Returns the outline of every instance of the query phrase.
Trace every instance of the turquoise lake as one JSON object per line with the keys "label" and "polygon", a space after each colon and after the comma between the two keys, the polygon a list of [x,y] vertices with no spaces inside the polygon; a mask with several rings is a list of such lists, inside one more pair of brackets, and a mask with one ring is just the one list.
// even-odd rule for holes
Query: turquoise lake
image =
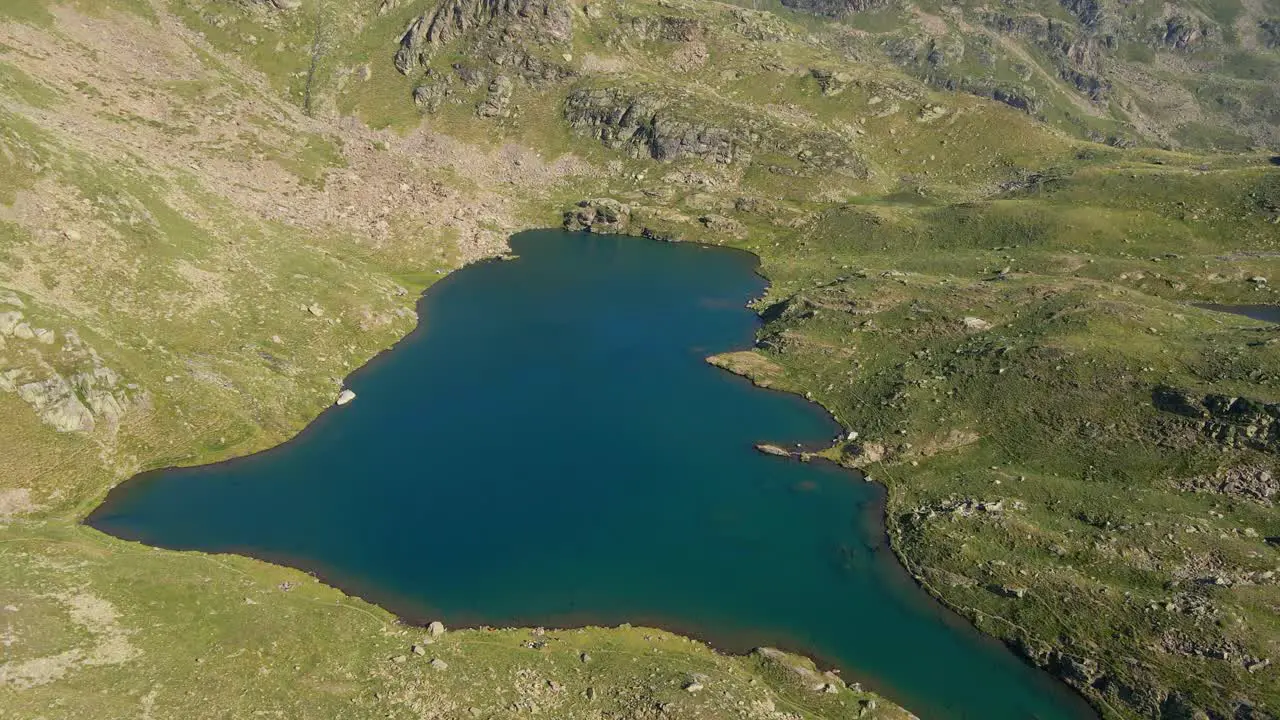
{"label": "turquoise lake", "polygon": [[825,444],[841,430],[820,408],[796,396],[762,390],[703,361],[707,355],[751,346],[760,321],[745,305],[766,288],[753,255],[735,251],[616,237],[537,230],[511,238],[518,260],[477,264],[442,279],[420,300],[421,328],[347,380],[358,399],[327,411],[295,440],[264,453],[212,466],[147,473],[117,488],[87,522],[113,535],[170,548],[243,553],[299,567],[416,621],[439,619],[452,626],[646,624],[689,633],[731,652],[767,644],[803,652],[894,699],[923,718],[1074,719],[1094,716],[1076,694],[942,609],[907,577],[887,547],[882,524],[882,490],[837,467],[763,455],[752,448],[757,442]]}

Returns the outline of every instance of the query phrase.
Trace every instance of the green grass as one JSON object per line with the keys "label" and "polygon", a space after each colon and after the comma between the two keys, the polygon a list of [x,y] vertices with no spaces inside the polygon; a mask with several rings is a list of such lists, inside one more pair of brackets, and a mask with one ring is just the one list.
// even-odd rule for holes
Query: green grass
{"label": "green grass", "polygon": [[[307,3],[293,13],[181,0],[172,9],[210,44],[191,51],[200,72],[132,80],[173,103],[167,114],[96,107],[119,91],[93,72],[65,85],[27,73],[29,58],[9,47],[0,68],[0,203],[49,202],[50,210],[0,220],[0,284],[20,287],[34,321],[80,337],[148,398],[113,435],[52,434],[15,395],[0,393],[0,429],[17,451],[0,457],[0,492],[22,487],[41,511],[0,530],[0,606],[17,605],[18,648],[0,662],[46,658],[111,637],[73,618],[68,598],[87,593],[110,603],[134,655],[118,664],[74,664],[63,678],[25,691],[0,686],[0,716],[130,717],[270,713],[307,717],[501,714],[527,701],[554,718],[636,713],[661,702],[688,717],[723,717],[755,699],[807,718],[856,716],[859,694],[817,695],[796,684],[797,673],[763,657],[728,658],[656,630],[551,631],[547,649],[529,650],[529,630],[453,632],[431,649],[450,664],[439,674],[407,650],[422,633],[296,572],[240,558],[154,551],[75,526],[111,485],[141,469],[211,462],[269,447],[293,435],[330,403],[341,378],[413,328],[412,297],[457,265],[463,233],[553,224],[580,198],[615,197],[633,207],[632,230],[755,250],[772,285],[760,308],[779,303],[818,311],[784,313],[763,328],[761,352],[775,363],[779,386],[808,394],[886,455],[865,469],[890,489],[888,525],[895,550],[929,590],[987,632],[1026,649],[1033,662],[1061,671],[1054,651],[1093,661],[1110,682],[1079,688],[1111,718],[1155,714],[1145,700],[1175,688],[1195,706],[1229,717],[1234,697],[1279,704],[1269,672],[1248,673],[1238,658],[1277,654],[1276,584],[1199,585],[1203,572],[1259,573],[1275,566],[1276,551],[1261,539],[1280,534],[1273,509],[1239,499],[1178,491],[1178,481],[1236,464],[1270,461],[1255,451],[1223,449],[1150,403],[1156,384],[1280,400],[1276,329],[1194,308],[1191,302],[1276,302],[1275,291],[1249,277],[1280,278],[1277,175],[1264,154],[1234,155],[1257,136],[1228,117],[1267,118],[1266,62],[1240,54],[1225,59],[1243,77],[1196,80],[1205,121],[1185,125],[1178,142],[1223,153],[1113,149],[1077,137],[1129,132],[1113,107],[1097,117],[1078,111],[1058,81],[1032,74],[1045,121],[973,95],[937,91],[881,56],[883,41],[910,30],[897,9],[855,15],[839,27],[770,4],[781,40],[748,41],[729,7],[630,4],[589,23],[575,15],[574,68],[589,54],[627,57],[620,71],[554,83],[516,83],[513,118],[479,120],[474,107],[484,91],[458,92],[438,113],[423,117],[410,99],[415,82],[390,66],[396,36],[426,6],[407,2],[378,17],[375,6]],[[614,86],[661,101],[671,117],[738,132],[752,159],[724,167],[689,157],[667,165],[611,150],[564,123],[563,98],[581,86]],[[362,215],[386,193],[324,202],[334,170],[385,188],[419,185],[442,207],[485,215],[472,226],[395,207],[381,236],[375,224],[308,223],[289,209]],[[675,43],[633,41],[617,32],[631,17],[690,13],[704,22],[711,66],[679,71]],[[1013,82],[1015,59],[988,38],[969,38],[955,72]],[[190,154],[97,148],[92,134],[61,135],[57,117],[88,100],[87,127],[146,147],[179,142]],[[517,186],[493,157],[510,144],[574,168]],[[318,9],[326,38],[309,121],[279,102],[299,104]],[[402,135],[403,147],[367,153],[368,135],[333,124],[335,112]],[[866,179],[812,169],[799,150],[860,158]],[[1162,650],[1173,635],[1234,648],[1231,662]],[[33,357],[66,374],[78,363],[15,341],[0,351],[0,363]],[[416,156],[414,132],[448,135],[462,161]],[[46,2],[16,0],[0,16],[52,28]],[[270,191],[213,170],[252,162],[281,182]],[[1007,498],[1003,515],[953,516],[948,502]],[[458,45],[440,50],[432,67],[488,60]],[[842,93],[822,95],[812,68],[848,73]],[[732,217],[746,232],[722,234],[697,222],[707,212]],[[1190,596],[1216,613],[1209,623],[1166,605]],[[93,11],[99,19],[149,7],[121,0]],[[707,673],[713,692],[686,693],[681,686],[694,673]],[[239,62],[262,74],[277,97],[261,97]],[[991,584],[1027,587],[1021,600],[990,592]],[[1152,60],[1131,38],[1121,40],[1130,61]],[[1161,9],[1151,3],[1123,11],[1149,22]],[[1054,57],[1033,46],[1030,54],[1055,78]],[[216,113],[240,100],[251,109],[228,121]],[[990,330],[965,330],[966,315],[993,323]],[[1029,8],[1066,21],[1058,3]],[[992,69],[975,60],[978,49],[998,55]],[[948,111],[922,123],[927,103]],[[49,42],[72,63],[76,47]]]}

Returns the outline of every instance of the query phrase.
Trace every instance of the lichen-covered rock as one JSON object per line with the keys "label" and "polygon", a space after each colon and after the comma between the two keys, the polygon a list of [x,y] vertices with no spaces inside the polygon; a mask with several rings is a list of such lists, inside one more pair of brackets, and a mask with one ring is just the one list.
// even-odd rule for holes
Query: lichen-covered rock
{"label": "lichen-covered rock", "polygon": [[498,75],[489,84],[485,98],[479,103],[476,110],[477,116],[482,118],[505,117],[510,114],[508,109],[514,88],[512,81],[504,75]]}
{"label": "lichen-covered rock", "polygon": [[537,45],[566,42],[570,39],[572,30],[572,15],[565,0],[443,0],[433,10],[418,17],[401,36],[400,46],[395,58],[395,65],[400,72],[406,74],[426,64],[435,49],[471,32],[485,34],[484,40],[511,46],[527,42]]}
{"label": "lichen-covered rock", "polygon": [[426,113],[435,113],[450,94],[450,79],[433,70],[428,70],[424,79],[413,91],[413,100],[420,110]]}
{"label": "lichen-covered rock", "polygon": [[690,42],[702,39],[706,33],[706,25],[697,19],[669,15],[632,17],[627,24],[627,34],[629,38],[670,42]]}
{"label": "lichen-covered rock", "polygon": [[1247,448],[1270,453],[1280,453],[1280,403],[1266,403],[1248,398],[1211,394],[1202,397],[1175,388],[1159,387],[1152,392],[1153,404],[1159,409],[1201,421],[1199,426],[1202,434],[1221,445],[1231,448]]}
{"label": "lichen-covered rock", "polygon": [[34,408],[44,422],[60,432],[91,432],[94,428],[95,424],[92,414],[75,393],[70,383],[59,374],[45,380],[28,383],[17,387],[18,396]]}
{"label": "lichen-covered rock", "polygon": [[580,201],[575,208],[565,213],[564,226],[567,230],[612,233],[623,233],[629,228],[631,216],[630,207],[616,200],[605,198]]}
{"label": "lichen-covered rock", "polygon": [[1153,27],[1151,33],[1156,44],[1172,49],[1181,50],[1191,50],[1211,41],[1216,32],[1216,27],[1205,19],[1192,17],[1184,14],[1174,14]]}
{"label": "lichen-covered rock", "polygon": [[793,9],[829,17],[842,17],[854,13],[886,7],[890,4],[888,0],[781,0],[784,6]]}
{"label": "lichen-covered rock", "polygon": [[565,117],[575,130],[593,135],[610,148],[625,150],[635,156],[648,156],[656,160],[667,161],[690,155],[721,164],[732,163],[741,156],[741,145],[729,130],[677,117],[668,110],[663,102],[640,96],[633,96],[616,89],[584,89],[573,92],[566,101]]}

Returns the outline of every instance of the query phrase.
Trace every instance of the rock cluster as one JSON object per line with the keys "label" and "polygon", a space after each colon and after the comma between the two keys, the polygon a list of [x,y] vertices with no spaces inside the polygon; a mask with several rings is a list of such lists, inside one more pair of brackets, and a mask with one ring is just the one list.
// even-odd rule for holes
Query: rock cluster
{"label": "rock cluster", "polygon": [[610,233],[625,233],[630,224],[630,207],[616,200],[605,198],[580,201],[576,207],[565,214],[564,228],[571,231],[582,231]]}
{"label": "rock cluster", "polygon": [[[101,357],[72,330],[63,333],[64,344],[58,355],[59,371],[45,361],[41,353],[28,354],[34,360],[17,367],[3,368],[4,359],[0,357],[0,392],[13,392],[37,413],[43,422],[62,432],[92,432],[100,422],[115,428],[130,406],[146,401],[147,395],[135,386],[124,384],[118,373],[106,365]],[[52,344],[55,332],[41,329],[22,333],[19,328],[30,326],[21,322],[12,322],[11,337],[36,343]],[[14,321],[10,313],[0,313],[0,323]]]}
{"label": "rock cluster", "polygon": [[1158,387],[1152,392],[1153,403],[1159,409],[1199,421],[1199,428],[1204,435],[1228,448],[1247,448],[1270,453],[1280,453],[1280,403],[1266,403],[1242,397],[1234,397],[1218,394],[1209,394],[1202,397],[1176,388]]}
{"label": "rock cluster", "polygon": [[[516,49],[523,44],[544,45],[569,41],[572,29],[572,14],[565,0],[444,0],[432,10],[418,17],[402,34],[394,63],[400,72],[406,74],[427,64],[432,54],[441,46],[466,34],[475,33],[484,35],[479,44],[497,45]],[[517,51],[529,62],[527,53]]]}
{"label": "rock cluster", "polygon": [[673,160],[689,155],[722,164],[732,163],[742,156],[742,144],[729,129],[680,117],[659,100],[613,88],[576,90],[566,99],[564,115],[570,126],[578,132],[596,137],[607,147],[623,150],[634,156],[647,156],[657,160]]}
{"label": "rock cluster", "polygon": [[1191,478],[1178,483],[1179,488],[1187,491],[1213,493],[1270,504],[1280,495],[1280,477],[1269,468],[1259,465],[1244,465],[1222,469],[1211,475]]}

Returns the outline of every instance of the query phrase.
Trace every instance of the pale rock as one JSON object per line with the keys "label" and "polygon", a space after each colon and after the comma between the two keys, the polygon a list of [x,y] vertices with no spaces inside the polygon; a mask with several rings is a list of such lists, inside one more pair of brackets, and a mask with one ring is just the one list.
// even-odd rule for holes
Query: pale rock
{"label": "pale rock", "polygon": [[336,405],[342,406],[347,404],[356,398],[356,394],[352,391],[348,389],[343,389],[336,399]]}
{"label": "pale rock", "polygon": [[110,424],[116,424],[125,413],[125,409],[114,395],[105,390],[95,389],[86,393],[85,400],[93,415],[103,418]]}
{"label": "pale rock", "polygon": [[438,637],[444,634],[446,630],[442,622],[438,621],[432,621],[427,628],[427,632],[430,637]]}
{"label": "pale rock", "polygon": [[16,311],[8,311],[6,312],[0,312],[0,335],[12,335],[16,327],[23,322],[24,317],[22,312]]}
{"label": "pale rock", "polygon": [[29,340],[35,338],[35,333],[28,323],[23,322],[18,324],[13,328],[12,335],[16,338]]}
{"label": "pale rock", "polygon": [[52,426],[60,432],[91,432],[94,428],[94,420],[90,411],[76,395],[67,380],[58,375],[46,380],[18,386],[17,391],[20,397],[34,408],[44,422]]}
{"label": "pale rock", "polygon": [[982,331],[992,328],[992,324],[980,318],[969,316],[962,318],[962,323],[967,330]]}

